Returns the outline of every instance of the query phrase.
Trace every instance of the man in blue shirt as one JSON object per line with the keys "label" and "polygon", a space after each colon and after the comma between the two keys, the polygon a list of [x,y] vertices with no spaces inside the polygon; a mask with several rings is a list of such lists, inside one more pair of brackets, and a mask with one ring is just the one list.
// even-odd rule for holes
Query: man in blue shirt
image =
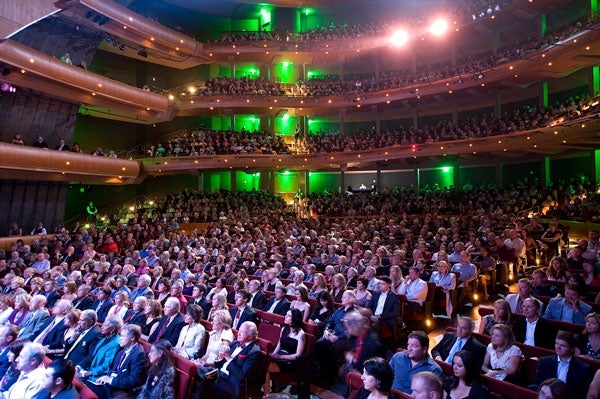
{"label": "man in blue shirt", "polygon": [[429,371],[441,377],[442,371],[440,367],[428,354],[429,339],[426,333],[422,331],[413,331],[408,337],[407,351],[399,352],[393,355],[390,361],[390,365],[394,371],[393,389],[394,388],[408,394],[412,394],[411,381],[414,375],[423,371]]}
{"label": "man in blue shirt", "polygon": [[471,294],[471,284],[473,284],[473,292],[476,288],[477,278],[478,275],[476,266],[470,262],[470,254],[466,251],[460,251],[460,262],[453,265],[451,271],[460,273],[458,291],[459,289],[458,304],[460,306],[465,297]]}

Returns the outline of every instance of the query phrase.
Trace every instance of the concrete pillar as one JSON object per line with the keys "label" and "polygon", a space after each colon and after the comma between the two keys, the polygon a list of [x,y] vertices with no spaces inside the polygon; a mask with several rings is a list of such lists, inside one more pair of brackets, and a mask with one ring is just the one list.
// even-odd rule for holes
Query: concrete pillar
{"label": "concrete pillar", "polygon": [[274,191],[274,173],[270,171],[264,170],[263,169],[260,173],[260,183],[259,181],[260,189],[271,193],[275,192]]}
{"label": "concrete pillar", "polygon": [[200,192],[204,191],[203,190],[203,172],[199,170],[198,169],[197,178],[197,190]]}
{"label": "concrete pillar", "polygon": [[228,56],[228,58],[230,69],[230,76],[232,79],[235,78],[235,71],[236,67],[235,58],[234,56]]}
{"label": "concrete pillar", "polygon": [[267,62],[260,65],[259,69],[260,73],[260,76],[270,81],[270,63]]}
{"label": "concrete pillar", "polygon": [[344,135],[345,130],[344,129],[345,112],[340,112],[339,120],[340,128],[339,130],[341,135]]}
{"label": "concrete pillar", "polygon": [[495,110],[496,116],[501,116],[502,114],[502,97],[500,93],[497,93],[497,98]]}
{"label": "concrete pillar", "polygon": [[502,188],[503,186],[503,172],[502,163],[501,165],[498,161],[495,165],[495,177],[496,185],[498,188]]}
{"label": "concrete pillar", "polygon": [[231,193],[236,193],[237,191],[237,177],[235,169],[230,172],[231,191]]}

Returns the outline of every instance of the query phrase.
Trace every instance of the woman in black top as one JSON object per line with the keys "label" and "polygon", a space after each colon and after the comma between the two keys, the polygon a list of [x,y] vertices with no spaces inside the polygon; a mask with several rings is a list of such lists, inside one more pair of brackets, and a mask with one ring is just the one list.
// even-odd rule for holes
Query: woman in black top
{"label": "woman in black top", "polygon": [[481,384],[479,377],[479,370],[475,363],[474,359],[471,353],[462,349],[456,353],[452,360],[452,364],[453,376],[444,383],[444,398],[449,399],[488,399],[490,394],[486,387]]}

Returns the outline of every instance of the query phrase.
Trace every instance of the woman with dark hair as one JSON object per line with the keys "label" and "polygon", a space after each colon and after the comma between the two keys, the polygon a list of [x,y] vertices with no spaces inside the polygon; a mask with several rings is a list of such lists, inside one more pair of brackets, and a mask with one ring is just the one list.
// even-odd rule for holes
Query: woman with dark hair
{"label": "woman with dark hair", "polygon": [[20,373],[16,366],[16,360],[19,356],[25,344],[30,341],[21,340],[17,340],[12,343],[8,346],[8,351],[7,358],[10,365],[9,367],[0,381],[0,393],[3,393],[9,390],[12,385],[16,382],[19,377]]}
{"label": "woman with dark hair", "polygon": [[[297,309],[291,309],[287,311],[284,320],[284,326],[281,331],[280,339],[271,356],[281,371],[286,372],[297,370],[297,361],[303,353],[305,345],[305,334],[302,329],[303,315],[301,311]],[[280,392],[286,387],[273,383],[272,391],[276,392]]]}
{"label": "woman with dark hair", "polygon": [[354,399],[391,399],[396,397],[391,391],[394,375],[393,370],[387,361],[383,358],[375,357],[365,361],[363,366],[364,368],[361,378],[363,382],[363,385],[357,393]]}
{"label": "woman with dark hair", "polygon": [[[572,397],[570,393],[569,387],[562,381],[557,378],[549,378],[541,383],[538,390],[538,399],[569,399]],[[588,393],[588,399],[590,398]]]}
{"label": "woman with dark hair", "polygon": [[311,306],[308,302],[309,298],[308,297],[308,290],[304,286],[300,286],[295,289],[296,300],[292,301],[290,305],[290,309],[298,309],[303,315],[303,321],[308,321],[310,314],[311,310]]}
{"label": "woman with dark hair", "polygon": [[162,277],[159,281],[157,289],[158,293],[157,297],[156,298],[161,304],[164,308],[166,301],[171,295],[170,293],[172,284],[170,279]]}
{"label": "woman with dark hair", "polygon": [[370,292],[367,290],[368,280],[363,277],[359,277],[356,281],[356,288],[354,292],[356,298],[355,302],[355,306],[366,307],[368,306],[372,296]]}
{"label": "woman with dark hair", "polygon": [[333,299],[332,295],[327,291],[321,291],[317,296],[315,309],[314,310],[308,320],[319,326],[320,334],[322,334],[326,322],[335,310]]}
{"label": "woman with dark hair", "polygon": [[175,399],[174,382],[175,372],[169,352],[172,350],[171,344],[165,340],[160,340],[153,344],[148,354],[150,365],[147,379],[137,399]]}
{"label": "woman with dark hair", "polygon": [[452,366],[453,376],[447,380],[444,386],[445,398],[450,399],[486,399],[490,397],[490,393],[486,387],[482,385],[480,381],[478,368],[471,353],[464,350],[459,350],[454,356],[452,360]]}

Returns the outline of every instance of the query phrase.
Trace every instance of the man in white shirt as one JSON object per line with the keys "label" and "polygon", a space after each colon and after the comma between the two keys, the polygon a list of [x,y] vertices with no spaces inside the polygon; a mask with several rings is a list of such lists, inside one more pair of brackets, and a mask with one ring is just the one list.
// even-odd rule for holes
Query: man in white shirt
{"label": "man in white shirt", "polygon": [[296,290],[301,286],[305,288],[308,293],[308,288],[304,285],[303,280],[304,282],[304,276],[305,276],[303,271],[298,270],[294,272],[293,277],[293,282],[287,285],[286,289],[287,293],[287,295],[295,295]]}
{"label": "man in white shirt", "polygon": [[403,316],[405,316],[421,312],[422,306],[426,299],[428,290],[427,283],[419,278],[419,271],[417,267],[411,267],[407,276],[402,283],[399,290],[399,295],[406,295],[407,301],[405,304]]}
{"label": "man in white shirt", "polygon": [[513,273],[521,272],[522,270],[523,262],[527,259],[525,258],[526,252],[526,246],[524,241],[518,237],[518,232],[515,228],[509,231],[509,237],[504,242],[507,247],[513,250],[514,254],[517,259],[518,265],[515,265],[518,270],[513,270]]}
{"label": "man in white shirt", "polygon": [[43,389],[42,384],[45,374],[45,368],[43,364],[45,353],[43,345],[35,343],[26,343],[16,361],[16,367],[21,373],[18,379],[7,392],[4,392],[3,399],[27,399],[31,398]]}
{"label": "man in white shirt", "polygon": [[364,275],[367,280],[368,280],[367,289],[373,291],[379,291],[380,289],[380,280],[375,277],[376,273],[376,269],[372,266],[368,266],[365,270]]}
{"label": "man in white shirt", "polygon": [[516,341],[528,345],[540,347],[548,349],[553,349],[555,344],[556,328],[549,322],[545,319],[541,318],[539,314],[541,310],[539,304],[535,298],[526,298],[523,302],[523,315],[526,317],[520,317],[515,320],[513,327]]}

